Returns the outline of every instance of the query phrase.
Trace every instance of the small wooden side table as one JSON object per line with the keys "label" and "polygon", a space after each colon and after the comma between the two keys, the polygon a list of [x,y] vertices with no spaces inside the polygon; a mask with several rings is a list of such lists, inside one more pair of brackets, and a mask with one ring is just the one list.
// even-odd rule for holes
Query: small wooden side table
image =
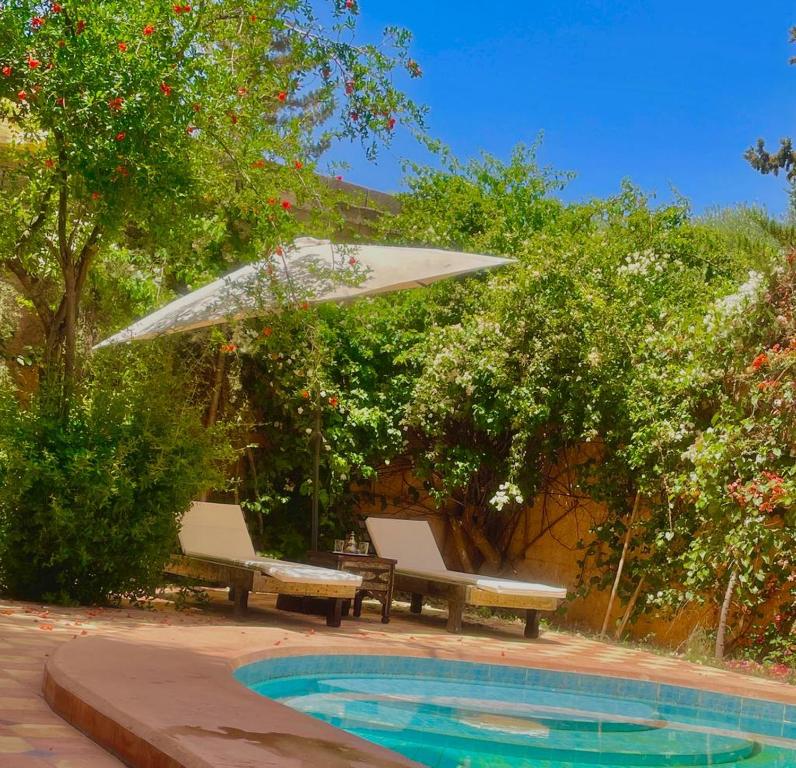
{"label": "small wooden side table", "polygon": [[394,581],[394,571],[397,560],[383,558],[373,555],[362,555],[345,553],[316,551],[307,553],[307,562],[311,564],[354,573],[362,577],[362,586],[357,592],[354,600],[353,613],[354,617],[360,617],[363,597],[368,594],[379,600],[382,606],[382,623],[389,623]]}

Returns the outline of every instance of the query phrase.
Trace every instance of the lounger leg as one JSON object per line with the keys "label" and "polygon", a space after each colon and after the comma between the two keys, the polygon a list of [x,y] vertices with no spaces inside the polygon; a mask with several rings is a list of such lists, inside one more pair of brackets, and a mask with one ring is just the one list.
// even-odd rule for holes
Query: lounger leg
{"label": "lounger leg", "polygon": [[410,608],[410,612],[414,614],[420,614],[422,611],[423,599],[423,595],[418,593],[412,593],[411,596]]}
{"label": "lounger leg", "polygon": [[235,600],[235,588],[234,586],[230,586],[228,590],[228,598],[231,602]]}
{"label": "lounger leg", "polygon": [[353,610],[353,616],[358,619],[361,615],[362,610],[363,594],[361,591],[358,591],[354,599]]}
{"label": "lounger leg", "polygon": [[389,592],[385,597],[382,603],[381,623],[386,624],[390,623],[390,617],[391,601]]}
{"label": "lounger leg", "polygon": [[332,627],[340,627],[341,623],[342,605],[342,598],[329,598],[328,601],[327,626]]}
{"label": "lounger leg", "polygon": [[532,609],[528,609],[526,612],[526,623],[524,633],[525,638],[532,639],[537,639],[539,636],[539,614],[538,610]]}
{"label": "lounger leg", "polygon": [[348,617],[350,613],[351,607],[351,599],[346,599],[342,601],[341,614],[342,617]]}
{"label": "lounger leg", "polygon": [[450,600],[448,603],[448,614],[447,627],[446,626],[447,632],[459,634],[462,630],[462,622],[464,605],[462,602]]}
{"label": "lounger leg", "polygon": [[233,615],[236,620],[242,620],[245,616],[247,611],[248,603],[249,590],[241,588],[234,588],[234,600]]}

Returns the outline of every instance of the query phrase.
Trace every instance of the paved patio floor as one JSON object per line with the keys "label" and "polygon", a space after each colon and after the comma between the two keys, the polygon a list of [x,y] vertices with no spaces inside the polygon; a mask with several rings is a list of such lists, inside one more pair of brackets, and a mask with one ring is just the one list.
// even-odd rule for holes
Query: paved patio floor
{"label": "paved patio floor", "polygon": [[681,660],[599,642],[569,634],[546,632],[540,641],[530,643],[522,639],[522,624],[484,620],[466,625],[466,635],[450,636],[444,630],[444,613],[431,611],[419,619],[398,608],[390,625],[382,625],[375,610],[366,610],[360,620],[346,620],[340,630],[328,630],[321,618],[276,612],[269,596],[252,596],[249,620],[239,625],[232,620],[231,607],[222,592],[212,590],[209,604],[177,612],[170,602],[159,601],[145,608],[110,609],[57,608],[0,600],[0,765],[12,768],[117,768],[123,764],[54,714],[45,702],[41,692],[44,663],[59,645],[91,637],[123,638],[128,643],[140,637],[142,642],[166,634],[177,644],[184,637],[187,648],[222,632],[234,631],[247,646],[266,649],[293,645],[303,648],[371,640],[386,643],[398,641],[405,650],[415,648],[418,653],[459,651],[483,658],[543,667],[652,679],[792,703],[796,702],[796,687],[696,665]]}

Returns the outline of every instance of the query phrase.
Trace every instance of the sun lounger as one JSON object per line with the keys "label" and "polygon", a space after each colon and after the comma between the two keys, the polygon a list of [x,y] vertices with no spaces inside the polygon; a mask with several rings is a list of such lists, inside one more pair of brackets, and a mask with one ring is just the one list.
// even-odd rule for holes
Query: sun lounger
{"label": "sun lounger", "polygon": [[521,581],[495,578],[453,571],[446,567],[428,522],[421,520],[403,520],[371,517],[365,521],[372,542],[379,556],[397,559],[395,574],[395,589],[410,592],[412,596],[411,609],[413,613],[421,613],[423,596],[439,597],[448,601],[448,632],[461,632],[464,605],[510,608],[526,610],[525,638],[537,638],[539,631],[539,611],[554,611],[568,593],[562,588]]}
{"label": "sun lounger", "polygon": [[288,595],[323,597],[328,599],[327,625],[336,627],[340,625],[343,600],[352,600],[362,582],[361,577],[347,572],[267,558],[257,557],[239,505],[195,502],[182,518],[179,539],[183,555],[174,556],[167,567],[168,573],[192,578],[209,585],[229,587],[234,604],[236,618],[241,618],[246,611],[249,592],[274,593]]}

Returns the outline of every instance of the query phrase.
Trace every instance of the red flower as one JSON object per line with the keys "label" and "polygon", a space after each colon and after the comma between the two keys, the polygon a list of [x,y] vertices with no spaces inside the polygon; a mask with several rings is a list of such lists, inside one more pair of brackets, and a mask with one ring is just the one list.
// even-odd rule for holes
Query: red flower
{"label": "red flower", "polygon": [[341,175],[337,175],[333,178],[338,181],[342,181],[343,180],[343,176]]}
{"label": "red flower", "polygon": [[54,13],[59,13],[63,10],[61,5],[57,3],[53,3],[51,6],[51,11]]}
{"label": "red flower", "polygon": [[353,266],[357,264],[358,263],[358,259],[352,256],[353,257],[350,257],[348,261],[349,265]]}
{"label": "red flower", "polygon": [[197,129],[194,125],[190,125],[186,127],[186,132],[189,136],[193,135],[193,134]]}
{"label": "red flower", "polygon": [[117,165],[115,169],[116,174],[121,177],[125,177],[129,176],[129,170],[123,165]]}
{"label": "red flower", "polygon": [[84,30],[86,26],[86,22],[83,20],[78,20],[78,21],[76,25],[76,32],[77,34],[81,34]]}
{"label": "red flower", "polygon": [[295,160],[294,167],[297,169],[295,170],[300,170],[303,168],[303,164],[301,161],[297,160],[296,162]]}
{"label": "red flower", "polygon": [[248,89],[242,86],[237,89],[237,95],[241,97],[242,97],[248,94]]}
{"label": "red flower", "polygon": [[257,20],[257,18],[256,14],[251,14],[249,18],[252,23],[256,22]]}
{"label": "red flower", "polygon": [[119,51],[123,53],[127,52],[128,48],[127,44],[124,42],[119,42],[117,47]]}
{"label": "red flower", "polygon": [[309,302],[305,301],[301,303],[300,308],[300,309],[305,311],[309,310]]}
{"label": "red flower", "polygon": [[28,67],[32,70],[38,68],[40,65],[40,61],[29,56],[28,61]]}
{"label": "red flower", "polygon": [[124,141],[126,137],[126,133],[123,131],[121,131],[116,134],[115,139],[118,142]]}
{"label": "red flower", "polygon": [[309,391],[305,390],[304,389],[301,393],[302,398],[307,399],[311,398],[310,397],[310,395]]}
{"label": "red flower", "polygon": [[201,111],[201,105],[198,103],[194,103],[192,106],[193,112],[197,113]]}
{"label": "red flower", "polygon": [[27,95],[26,91],[22,90],[20,90],[17,95],[19,101],[26,101],[27,99]]}
{"label": "red flower", "polygon": [[262,158],[252,162],[251,167],[254,168],[259,169],[263,169],[265,166],[265,162]]}
{"label": "red flower", "polygon": [[61,48],[65,47],[66,43],[65,40],[61,39],[57,43],[60,48]]}
{"label": "red flower", "polygon": [[221,346],[221,351],[227,353],[231,353],[235,352],[238,348],[236,344],[232,343],[226,343]]}
{"label": "red flower", "polygon": [[32,28],[36,29],[40,29],[44,24],[44,18],[36,16],[32,18],[30,23]]}
{"label": "red flower", "polygon": [[234,125],[238,123],[239,119],[237,115],[233,112],[227,112],[228,115],[232,124]]}
{"label": "red flower", "polygon": [[2,67],[0,71],[4,77],[10,77],[13,71],[11,67],[7,65]]}
{"label": "red flower", "polygon": [[388,130],[393,130],[395,126],[396,122],[396,120],[394,117],[390,117],[387,122],[387,126]]}
{"label": "red flower", "polygon": [[65,107],[65,101],[64,97],[58,97],[55,102],[57,106],[61,107]]}
{"label": "red flower", "polygon": [[160,89],[162,93],[166,96],[170,96],[173,88],[164,82],[163,81],[160,85]]}
{"label": "red flower", "polygon": [[124,97],[116,97],[108,101],[109,110],[116,112],[121,110],[124,103]]}
{"label": "red flower", "polygon": [[47,158],[44,162],[45,168],[46,166],[49,170],[50,169],[54,168],[55,163],[54,162],[51,158]]}
{"label": "red flower", "polygon": [[289,211],[290,210],[292,206],[291,202],[287,200],[283,200],[281,204],[283,209],[287,211]]}
{"label": "red flower", "polygon": [[422,71],[418,63],[412,59],[409,59],[406,65],[411,77],[416,78],[422,76]]}
{"label": "red flower", "polygon": [[143,29],[143,35],[146,36],[150,36],[154,33],[155,29],[155,27],[151,24],[147,24]]}
{"label": "red flower", "polygon": [[339,401],[337,397],[333,396],[330,396],[328,401],[331,407],[336,407],[339,403]]}
{"label": "red flower", "polygon": [[345,93],[349,95],[353,93],[355,85],[354,81],[350,80],[345,83]]}
{"label": "red flower", "polygon": [[273,198],[268,198],[267,203],[272,206],[276,205],[277,201],[276,198],[275,198],[271,197]]}
{"label": "red flower", "polygon": [[91,193],[91,196],[92,200],[96,201],[100,199],[101,198],[101,194],[99,192],[95,191]]}
{"label": "red flower", "polygon": [[356,122],[359,118],[359,113],[355,111],[351,111],[350,116],[351,120]]}
{"label": "red flower", "polygon": [[273,329],[270,327],[264,327],[262,331],[262,335],[266,337],[270,337],[273,333]]}
{"label": "red flower", "polygon": [[280,91],[277,96],[277,99],[281,102],[285,102],[287,98],[287,94],[286,91]]}
{"label": "red flower", "polygon": [[351,10],[355,8],[355,1],[353,0],[345,0],[345,8]]}
{"label": "red flower", "polygon": [[752,363],[752,367],[754,370],[758,370],[764,365],[768,362],[768,357],[766,353],[761,353],[754,359]]}

